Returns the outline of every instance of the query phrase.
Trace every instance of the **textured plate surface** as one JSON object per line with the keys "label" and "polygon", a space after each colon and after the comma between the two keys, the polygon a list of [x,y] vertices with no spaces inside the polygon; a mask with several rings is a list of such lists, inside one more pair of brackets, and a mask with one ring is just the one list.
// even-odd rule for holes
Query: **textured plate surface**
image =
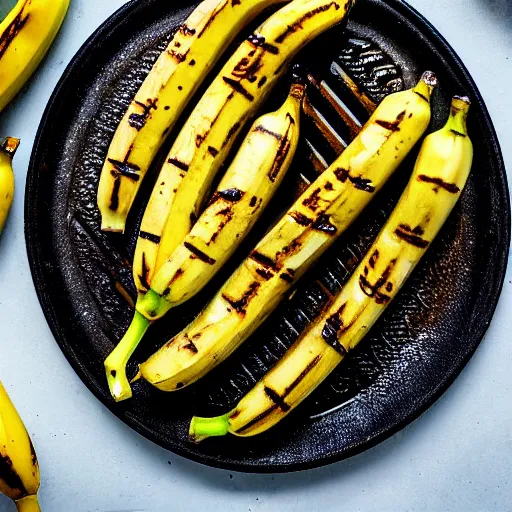
{"label": "textured plate surface", "polygon": [[[441,86],[434,99],[435,106],[431,130],[439,128],[446,117],[449,99],[453,94],[468,94],[473,101],[469,130],[475,145],[475,163],[459,205],[403,290],[365,340],[297,411],[269,433],[249,440],[225,438],[194,445],[186,439],[189,416],[225,413],[284,352],[325,303],[329,294],[338,291],[393,208],[406,182],[416,154],[412,155],[352,227],[299,284],[296,292],[229,360],[196,385],[177,393],[163,394],[140,382],[134,386],[135,399],[116,405],[109,395],[102,364],[131,319],[130,295],[134,295],[130,265],[135,230],[152,182],[147,178],[125,236],[101,234],[95,196],[100,169],[117,122],[137,88],[174,31],[192,9],[187,0],[170,3],[163,0],[139,0],[125,5],[90,38],[69,66],[54,93],[42,120],[32,157],[26,192],[26,240],[33,276],[41,304],[58,343],[80,377],[103,403],[138,432],[172,451],[205,464],[243,471],[288,471],[321,465],[358,453],[391,435],[422,413],[448,387],[474,352],[489,325],[503,281],[509,242],[509,200],[504,168],[497,140],[483,100],[459,59],[430,25],[405,4],[397,0],[358,0],[347,27],[333,29],[298,56],[308,69],[328,81],[335,92],[347,96],[333,74],[331,61],[342,63],[350,48],[349,38],[363,38],[383,50],[382,62],[353,66],[352,72],[375,97],[403,84],[408,88],[425,68],[437,72]],[[203,292],[153,327],[134,357],[130,370],[193,317],[273,220],[282,206],[292,201],[299,173],[314,173],[303,144],[285,184],[252,235],[221,274]],[[265,109],[269,109],[282,99],[283,90],[277,90]],[[314,129],[305,118],[303,136],[314,137]],[[327,161],[335,156],[328,147],[324,154]]]}

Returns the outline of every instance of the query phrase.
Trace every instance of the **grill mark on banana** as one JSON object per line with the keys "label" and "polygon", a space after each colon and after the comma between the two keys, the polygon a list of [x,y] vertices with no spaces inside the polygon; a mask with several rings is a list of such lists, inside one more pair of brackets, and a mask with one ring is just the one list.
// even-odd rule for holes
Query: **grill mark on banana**
{"label": "grill mark on banana", "polygon": [[162,238],[157,235],[155,235],[151,233],[143,231],[140,231],[139,236],[140,237],[151,242],[155,244],[159,244],[161,239]]}
{"label": "grill mark on banana", "polygon": [[290,150],[292,141],[289,136],[290,131],[295,123],[295,122],[291,116],[286,116],[290,118],[290,124],[288,127],[284,136],[285,137],[281,136],[280,144],[277,150],[276,157],[272,169],[269,171],[268,176],[271,182],[275,182],[276,179],[287,157]]}
{"label": "grill mark on banana", "polygon": [[139,172],[141,168],[136,165],[130,163],[126,161],[123,162],[112,159],[109,159],[109,163],[110,163],[115,167],[111,172],[113,176],[117,177],[121,175],[126,177],[134,181],[139,181],[140,177]]}
{"label": "grill mark on banana", "polygon": [[[306,377],[313,369],[317,365],[321,358],[321,356],[316,356],[290,385],[286,390],[285,397],[289,395]],[[274,404],[245,425],[236,430],[236,434],[241,434],[245,431],[251,428],[259,423],[280,407],[276,404]],[[231,416],[230,414],[231,419],[235,419],[239,415],[241,411],[235,410]],[[288,408],[289,411],[289,405]]]}
{"label": "grill mark on banana", "polygon": [[231,297],[226,294],[222,294],[222,298],[236,311],[242,316],[245,316],[247,307],[252,299],[256,296],[259,289],[261,285],[257,282],[252,282],[249,286],[248,290],[244,292],[240,299],[235,299]]}
{"label": "grill mark on banana", "polygon": [[158,99],[148,99],[147,104],[138,101],[134,101],[134,103],[140,106],[143,112],[139,113],[134,113],[129,116],[128,124],[139,131],[144,127],[149,117],[152,110],[156,110],[157,108]]}
{"label": "grill mark on banana", "polygon": [[111,209],[115,210],[118,208],[119,202],[119,196],[121,181],[119,176],[117,176],[114,182],[114,183],[111,194],[109,206]]}
{"label": "grill mark on banana", "polygon": [[[337,10],[341,7],[337,2],[333,2],[327,5],[320,6],[306,13],[294,23],[290,25],[288,25],[285,31],[275,39],[275,42],[280,44],[284,42],[289,36],[298,30],[302,29],[303,22],[314,17],[319,14],[328,10],[333,6]],[[345,9],[347,13],[350,8],[350,2],[345,4]]]}
{"label": "grill mark on banana", "polygon": [[176,167],[181,170],[181,171],[186,172],[189,170],[189,165],[175,158],[170,158],[169,160],[168,158],[168,163]]}
{"label": "grill mark on banana", "polygon": [[28,12],[25,12],[25,7],[30,4],[30,0],[26,0],[20,11],[9,25],[5,29],[0,36],[0,60],[12,42],[21,31],[29,19],[30,15]]}
{"label": "grill mark on banana", "polygon": [[215,264],[216,260],[212,258],[202,251],[190,243],[188,242],[184,242],[184,245],[191,253],[202,261],[210,265],[211,265]]}
{"label": "grill mark on banana", "polygon": [[453,194],[457,194],[460,190],[457,185],[452,183],[448,183],[441,178],[437,177],[433,177],[422,174],[417,177],[417,179],[422,182],[429,183],[436,185],[433,189],[436,194],[440,188],[442,188],[449,192]]}
{"label": "grill mark on banana", "polygon": [[395,233],[398,237],[414,246],[421,248],[426,248],[429,244],[428,240],[423,239],[421,236],[424,232],[424,231],[419,225],[413,229],[406,224],[401,224],[395,231]]}
{"label": "grill mark on banana", "polygon": [[245,193],[239,189],[235,188],[225,189],[227,190],[216,191],[214,194],[210,203],[211,205],[215,202],[220,198],[224,199],[231,202],[237,202],[241,200]]}

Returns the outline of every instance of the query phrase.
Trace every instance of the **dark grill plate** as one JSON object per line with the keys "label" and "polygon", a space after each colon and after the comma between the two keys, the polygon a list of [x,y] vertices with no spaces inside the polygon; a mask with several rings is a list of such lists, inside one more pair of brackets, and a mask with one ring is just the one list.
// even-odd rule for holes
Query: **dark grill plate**
{"label": "dark grill plate", "polygon": [[[307,72],[325,81],[362,122],[368,114],[334,75],[332,61],[344,67],[371,99],[412,84],[425,68],[436,71],[441,85],[435,97],[432,130],[440,127],[447,114],[449,97],[466,93],[474,100],[469,129],[476,148],[472,173],[459,205],[407,285],[369,335],[310,399],[277,428],[257,438],[242,440],[230,437],[193,445],[187,440],[187,427],[191,414],[209,415],[227,411],[280,356],[329,299],[329,294],[338,291],[393,208],[407,180],[416,154],[412,155],[347,233],[301,282],[295,294],[228,361],[196,385],[175,394],[164,394],[141,382],[134,385],[135,399],[116,405],[109,395],[102,364],[131,319],[130,297],[134,295],[130,265],[136,227],[152,184],[148,177],[124,236],[100,233],[95,194],[99,172],[115,127],[130,99],[176,27],[192,8],[184,1],[142,0],[126,4],[89,39],[69,66],[51,98],[40,127],[32,157],[26,192],[26,240],[35,286],[51,329],[70,363],[92,392],[123,421],[160,445],[186,457],[213,466],[251,472],[278,472],[309,468],[345,458],[375,445],[417,417],[441,395],[469,360],[489,325],[503,282],[509,243],[509,202],[505,172],[496,136],[481,96],[461,62],[437,32],[413,10],[400,0],[358,0],[348,26],[332,30],[298,56]],[[222,273],[201,294],[153,327],[132,361],[139,363],[194,316],[302,185],[303,177],[314,180],[315,170],[306,137],[328,164],[336,155],[337,145],[327,143],[311,119],[304,116],[301,148],[285,184],[253,234]],[[311,102],[345,141],[351,135],[323,97],[311,88]],[[377,51],[357,62],[351,59],[355,39],[366,41]],[[284,87],[276,91],[265,109],[274,108],[283,97]]]}

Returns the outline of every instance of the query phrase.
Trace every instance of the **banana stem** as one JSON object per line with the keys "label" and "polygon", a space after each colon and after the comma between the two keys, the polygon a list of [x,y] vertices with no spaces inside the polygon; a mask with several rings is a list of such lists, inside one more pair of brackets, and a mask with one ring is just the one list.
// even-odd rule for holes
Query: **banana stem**
{"label": "banana stem", "polygon": [[189,430],[189,435],[192,440],[197,443],[209,437],[219,436],[223,436],[229,433],[229,413],[221,416],[210,418],[194,417],[192,418]]}
{"label": "banana stem", "polygon": [[152,321],[160,318],[170,309],[170,305],[163,297],[150,288],[147,293],[139,298],[136,305],[136,310],[145,317]]}
{"label": "banana stem", "polygon": [[104,363],[109,387],[112,395],[116,401],[121,401],[132,397],[132,393],[131,387],[126,375],[126,366],[130,358],[137,347],[150,324],[150,321],[146,319],[143,315],[136,311],[133,319],[127,331],[117,346],[107,358]]}
{"label": "banana stem", "polygon": [[455,96],[452,100],[450,115],[445,128],[458,134],[467,135],[467,117],[471,103],[468,97]]}
{"label": "banana stem", "polygon": [[425,100],[430,101],[430,98],[434,89],[437,85],[438,82],[435,74],[431,71],[425,71],[417,84],[414,88],[413,91],[422,96]]}
{"label": "banana stem", "polygon": [[12,160],[18,148],[21,140],[13,137],[6,137],[0,139],[0,152],[7,154]]}
{"label": "banana stem", "polygon": [[18,512],[41,512],[41,510],[38,501],[37,495],[31,495],[26,497],[15,502]]}

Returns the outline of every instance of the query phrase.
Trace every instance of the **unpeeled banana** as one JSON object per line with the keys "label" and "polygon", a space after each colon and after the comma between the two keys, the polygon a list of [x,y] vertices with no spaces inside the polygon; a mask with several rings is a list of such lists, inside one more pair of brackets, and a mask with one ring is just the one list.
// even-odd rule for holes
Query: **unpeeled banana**
{"label": "unpeeled banana", "polygon": [[333,243],[358,215],[403,160],[427,128],[431,115],[429,99],[436,81],[432,72],[426,72],[414,89],[393,94],[384,99],[356,138],[333,164],[312,184],[257,246],[221,289],[202,313],[189,325],[140,366],[141,376],[163,391],[173,391],[193,383],[230,355],[265,319],[283,299],[292,286],[321,254]]}
{"label": "unpeeled banana", "polygon": [[0,112],[4,109],[33,73],[45,55],[60,28],[68,8],[70,0],[19,0],[16,5],[0,24]]}
{"label": "unpeeled banana", "polygon": [[3,231],[7,218],[9,214],[14,196],[14,175],[12,165],[12,160],[20,143],[20,140],[12,137],[8,137],[0,140],[0,233]]}
{"label": "unpeeled banana", "polygon": [[130,104],[117,129],[110,145],[100,178],[97,201],[102,217],[102,229],[108,231],[123,232],[129,210],[150,164],[184,109],[212,68],[232,41],[245,26],[266,9],[290,0],[204,0],[179,28],[166,49],[158,59]]}
{"label": "unpeeled banana", "polygon": [[298,145],[301,104],[305,89],[305,84],[298,82],[292,85],[289,96],[278,111],[263,116],[256,120],[214,194],[210,203],[184,240],[161,266],[152,282],[152,289],[137,301],[135,317],[125,336],[105,361],[107,377],[112,394],[117,401],[131,396],[131,390],[126,375],[126,364],[149,324],[149,320],[143,317],[139,311],[147,311],[151,320],[151,311],[157,307],[162,314],[163,310],[160,301],[164,300],[166,310],[184,302],[200,291],[229,258],[256,222],[279,186],[290,165]]}
{"label": "unpeeled banana", "polygon": [[274,86],[286,71],[288,63],[301,48],[327,29],[341,22],[352,4],[353,0],[294,0],[269,18],[239,47],[220,72],[201,99],[180,132],[161,170],[144,215],[134,258],[134,278],[137,289],[144,294],[155,272],[187,235],[198,216],[213,179],[226,159],[237,136],[249,119],[253,117]]}
{"label": "unpeeled banana", "polygon": [[440,230],[459,198],[470,172],[473,154],[472,144],[467,133],[466,120],[470,103],[467,97],[455,97],[452,101],[450,117],[445,127],[427,137],[423,145],[408,185],[394,211],[365,257],[331,306],[290,349],[282,360],[249,392],[229,414],[215,418],[193,418],[189,434],[197,441],[206,437],[230,433],[240,436],[251,436],[267,430],[278,422],[302,402],[333,370],[367,333],[402,287]]}
{"label": "unpeeled banana", "polygon": [[36,512],[40,511],[37,498],[37,494],[40,483],[40,477],[37,459],[34,448],[26,429],[20,417],[1,382],[0,383],[0,492],[15,501],[17,508],[19,512]]}

